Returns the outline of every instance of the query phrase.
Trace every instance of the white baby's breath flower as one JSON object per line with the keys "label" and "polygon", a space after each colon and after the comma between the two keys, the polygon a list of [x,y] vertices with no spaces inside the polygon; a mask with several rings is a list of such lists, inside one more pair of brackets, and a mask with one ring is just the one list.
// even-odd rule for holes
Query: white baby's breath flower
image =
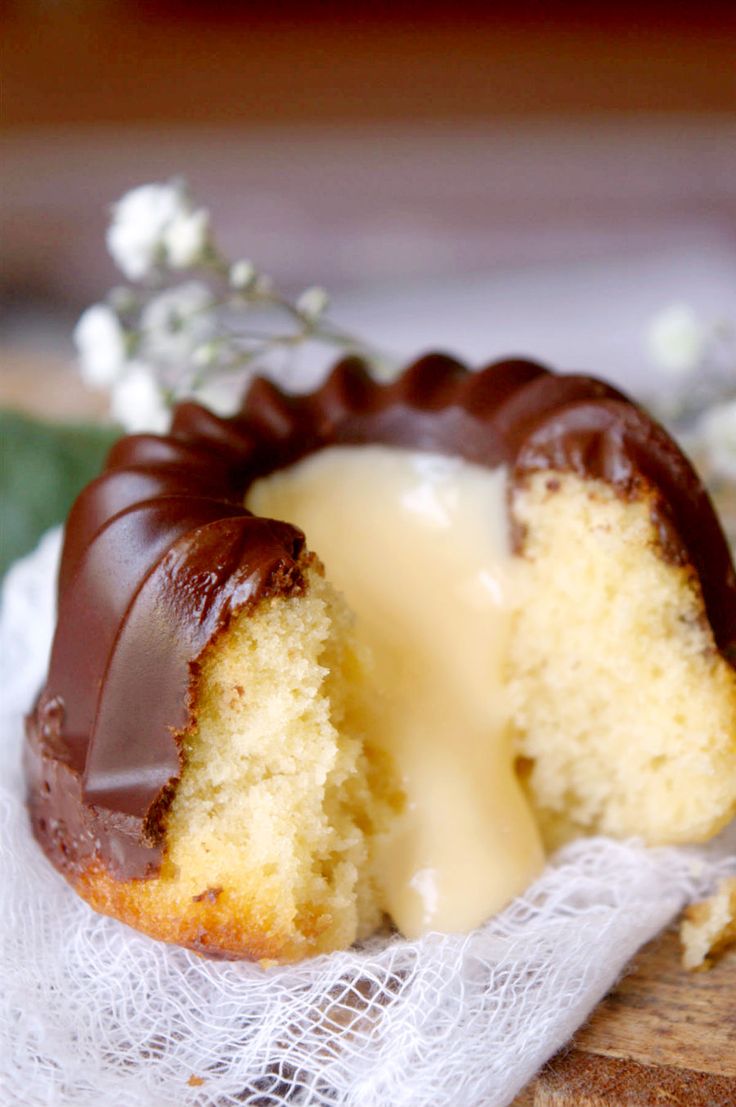
{"label": "white baby's breath flower", "polygon": [[111,397],[111,415],[130,433],[150,432],[163,433],[168,429],[170,422],[170,413],[158,384],[150,368],[141,362],[132,362],[124,376],[113,385]]}
{"label": "white baby's breath flower", "polygon": [[123,273],[132,281],[148,277],[165,258],[164,233],[178,216],[188,213],[189,207],[183,187],[177,183],[143,185],[128,192],[114,205],[112,221],[107,232],[107,243],[110,254]]}
{"label": "white baby's breath flower", "polygon": [[[129,430],[162,429],[168,424],[167,408],[177,399],[194,394],[215,411],[230,412],[237,408],[244,381],[255,368],[272,371],[273,353],[317,342],[354,349],[363,345],[322,319],[330,303],[324,288],[308,287],[296,302],[281,293],[271,276],[258,271],[247,257],[232,261],[222,250],[211,228],[209,211],[195,203],[182,180],[165,183],[149,183],[127,192],[113,208],[106,239],[111,255],[130,282],[142,281],[142,287],[121,287],[110,291],[104,304],[97,304],[80,319],[76,334],[84,378],[91,384],[112,389],[112,412]],[[177,273],[196,270],[196,278],[171,287]],[[253,306],[260,308],[258,325],[249,326],[246,315]]]}
{"label": "white baby's breath flower", "polygon": [[166,259],[172,269],[186,269],[202,261],[210,241],[209,224],[210,217],[207,210],[201,208],[192,211],[183,210],[178,212],[164,230],[163,243]]}
{"label": "white baby's breath flower", "polygon": [[229,272],[229,283],[232,288],[241,291],[246,290],[252,286],[258,276],[255,267],[251,261],[246,259],[240,259],[231,265]]}
{"label": "white baby's breath flower", "polygon": [[141,314],[142,347],[146,356],[153,360],[171,363],[184,363],[190,359],[195,349],[207,342],[213,335],[216,325],[212,294],[206,285],[198,281],[190,281],[165,291],[150,300]]}
{"label": "white baby's breath flower", "polygon": [[692,307],[683,303],[675,303],[664,309],[653,318],[649,326],[647,337],[647,344],[650,355],[655,363],[661,368],[677,375],[684,375],[696,369],[703,359],[707,346],[709,335],[708,329],[701,321]]}
{"label": "white baby's breath flower", "polygon": [[108,388],[122,373],[126,359],[126,348],[125,333],[116,314],[108,305],[96,304],[84,311],[76,325],[73,336],[78,351],[81,377],[91,388]]}
{"label": "white baby's breath flower", "polygon": [[296,309],[302,317],[310,322],[316,322],[323,316],[329,304],[329,296],[323,288],[316,286],[312,286],[303,291],[296,301]]}
{"label": "white baby's breath flower", "polygon": [[193,350],[191,359],[193,364],[196,368],[203,369],[211,367],[217,360],[219,350],[220,346],[218,342],[206,342],[198,346]]}
{"label": "white baby's breath flower", "polygon": [[707,465],[716,476],[731,480],[736,480],[736,399],[718,404],[706,411],[699,421],[696,430],[697,441],[701,444]]}

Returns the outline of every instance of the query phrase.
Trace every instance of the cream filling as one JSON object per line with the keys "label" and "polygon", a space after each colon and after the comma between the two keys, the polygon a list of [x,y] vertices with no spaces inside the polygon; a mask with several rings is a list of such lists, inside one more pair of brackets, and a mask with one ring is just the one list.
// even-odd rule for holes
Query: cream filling
{"label": "cream filling", "polygon": [[543,866],[543,851],[538,830],[514,772],[510,743],[509,710],[503,675],[510,633],[513,568],[507,522],[505,469],[490,470],[456,459],[377,445],[329,448],[253,484],[245,505],[257,514],[289,521],[305,530],[309,545],[323,561],[329,581],[343,592],[356,617],[356,633],[370,661],[370,695],[366,696],[361,723],[368,743],[388,752],[395,765],[407,800],[404,809],[377,847],[376,870],[385,909],[405,936],[415,937],[430,930],[463,931],[475,927],[523,890]]}

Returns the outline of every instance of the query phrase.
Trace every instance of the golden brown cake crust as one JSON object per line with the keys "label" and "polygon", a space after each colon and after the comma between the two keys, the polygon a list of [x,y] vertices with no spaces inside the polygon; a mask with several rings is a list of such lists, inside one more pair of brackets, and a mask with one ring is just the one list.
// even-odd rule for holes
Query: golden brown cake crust
{"label": "golden brown cake crust", "polygon": [[93,862],[70,880],[77,893],[99,913],[116,918],[156,939],[188,948],[211,958],[273,962],[282,963],[298,959],[310,951],[310,944],[317,941],[328,925],[323,912],[316,906],[311,913],[302,911],[299,916],[299,940],[295,942],[293,932],[275,929],[273,918],[262,913],[247,915],[229,910],[221,889],[214,885],[192,899],[186,910],[177,915],[157,910],[156,895],[141,899],[139,881],[115,880],[101,864]]}

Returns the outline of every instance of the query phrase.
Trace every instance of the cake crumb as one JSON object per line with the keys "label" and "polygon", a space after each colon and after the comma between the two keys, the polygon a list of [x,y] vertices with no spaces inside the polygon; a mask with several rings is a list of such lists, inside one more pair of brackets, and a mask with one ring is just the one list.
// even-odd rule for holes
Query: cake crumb
{"label": "cake crumb", "polygon": [[736,877],[723,879],[714,895],[708,899],[694,904],[686,909],[680,929],[680,939],[683,949],[682,963],[685,968],[692,971],[704,970],[712,967],[713,961],[730,946],[736,943]]}
{"label": "cake crumb", "polygon": [[204,891],[192,897],[192,902],[202,902],[206,901],[210,903],[215,903],[224,889],[219,885],[217,886],[209,887]]}

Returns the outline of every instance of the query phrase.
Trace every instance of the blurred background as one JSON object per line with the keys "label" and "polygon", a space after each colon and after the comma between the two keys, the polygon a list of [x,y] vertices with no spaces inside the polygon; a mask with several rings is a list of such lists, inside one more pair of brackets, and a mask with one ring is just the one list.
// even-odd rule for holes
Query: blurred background
{"label": "blurred background", "polygon": [[[87,419],[105,414],[107,398],[84,389],[73,366],[72,328],[80,311],[119,280],[103,244],[111,203],[136,184],[185,175],[197,200],[211,210],[218,238],[232,257],[247,256],[290,292],[318,282],[333,294],[335,320],[402,356],[439,346],[478,363],[506,353],[530,354],[566,369],[595,370],[642,392],[651,371],[643,338],[651,315],[671,302],[685,301],[706,318],[736,317],[736,3],[508,1],[497,3],[320,0],[263,4],[206,0],[4,0],[2,11],[2,188],[0,212],[0,406],[50,419]],[[71,478],[44,488],[38,504],[57,500],[57,515],[83,474],[99,463],[101,445],[94,439],[83,464],[73,456],[84,436],[76,429],[54,453],[48,472],[72,465]],[[17,486],[29,456],[39,454],[35,425],[15,422],[8,432],[0,489]],[[44,507],[33,531],[52,518]]]}

